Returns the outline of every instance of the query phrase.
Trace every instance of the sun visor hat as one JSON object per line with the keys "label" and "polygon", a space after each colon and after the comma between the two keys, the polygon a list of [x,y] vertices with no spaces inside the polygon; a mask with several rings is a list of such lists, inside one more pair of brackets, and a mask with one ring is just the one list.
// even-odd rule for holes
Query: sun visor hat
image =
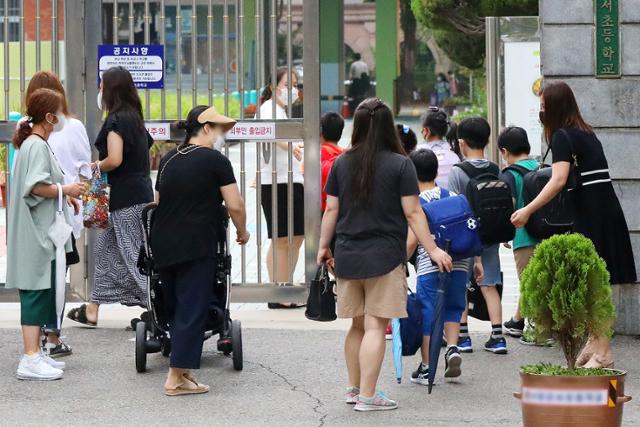
{"label": "sun visor hat", "polygon": [[215,107],[211,106],[204,111],[199,115],[197,119],[199,123],[203,124],[208,123],[213,123],[222,127],[225,132],[229,131],[236,123],[235,119],[230,118],[218,113]]}

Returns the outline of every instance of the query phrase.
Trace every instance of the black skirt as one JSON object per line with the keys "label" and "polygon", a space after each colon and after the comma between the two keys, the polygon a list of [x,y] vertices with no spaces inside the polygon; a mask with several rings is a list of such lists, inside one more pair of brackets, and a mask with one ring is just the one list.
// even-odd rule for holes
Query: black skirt
{"label": "black skirt", "polygon": [[[304,236],[304,186],[298,183],[294,183],[293,188],[293,222],[294,236]],[[277,184],[278,201],[277,199],[278,237],[288,237],[288,213],[287,204],[288,198],[287,183]],[[261,204],[264,213],[268,231],[268,238],[273,238],[272,193],[272,184],[261,185]]]}
{"label": "black skirt", "polygon": [[628,284],[635,283],[637,278],[633,253],[628,229],[624,214],[612,184],[607,182],[580,187],[574,196],[575,204],[575,231],[584,235],[592,241],[599,255],[606,262],[611,284]]}

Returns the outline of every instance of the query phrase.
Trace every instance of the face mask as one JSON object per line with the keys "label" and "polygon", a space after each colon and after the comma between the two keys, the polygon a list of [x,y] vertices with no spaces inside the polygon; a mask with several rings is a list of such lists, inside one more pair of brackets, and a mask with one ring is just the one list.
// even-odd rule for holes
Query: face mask
{"label": "face mask", "polygon": [[[281,94],[279,95],[279,99],[283,104],[288,105],[289,96],[288,95],[288,87],[287,89],[286,87],[281,90]],[[298,90],[296,87],[292,87],[291,94],[291,103],[293,104],[298,98]]]}
{"label": "face mask", "polygon": [[97,105],[99,110],[102,110],[102,93],[100,90],[97,95],[96,102],[97,100]]}
{"label": "face mask", "polygon": [[542,125],[544,125],[545,119],[545,111],[539,111],[539,120]]}
{"label": "face mask", "polygon": [[57,132],[61,131],[64,127],[66,122],[66,117],[61,113],[57,113],[56,115],[57,121],[58,122],[53,125],[53,132]]}

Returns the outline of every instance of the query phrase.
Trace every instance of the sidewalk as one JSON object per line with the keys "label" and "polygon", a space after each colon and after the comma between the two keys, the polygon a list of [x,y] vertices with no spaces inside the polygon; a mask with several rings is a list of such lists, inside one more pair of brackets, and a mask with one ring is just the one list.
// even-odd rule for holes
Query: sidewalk
{"label": "sidewalk", "polygon": [[[342,353],[343,332],[327,330],[244,329],[245,370],[240,373],[233,371],[230,360],[214,351],[215,342],[206,341],[202,369],[198,374],[201,381],[211,385],[211,393],[199,396],[170,398],[161,393],[168,362],[160,354],[148,355],[148,373],[137,375],[134,365],[134,334],[120,329],[99,329],[67,328],[67,339],[74,347],[75,354],[66,358],[68,369],[63,380],[50,383],[19,382],[14,377],[20,343],[20,335],[17,329],[0,329],[3,344],[0,349],[0,410],[2,425],[21,426],[39,425],[56,426],[161,426],[185,425],[194,426],[395,426],[425,425],[446,426],[520,426],[519,402],[511,396],[520,386],[517,371],[521,364],[542,361],[561,362],[560,350],[526,347],[510,339],[510,353],[503,357],[479,350],[484,337],[474,335],[476,350],[474,354],[464,355],[463,374],[458,381],[442,383],[443,366],[439,367],[439,380],[430,397],[424,387],[411,384],[407,378],[418,363],[418,357],[405,358],[405,380],[401,386],[396,383],[389,349],[383,368],[380,388],[399,401],[400,409],[384,413],[357,414],[341,401],[346,375]],[[640,396],[640,365],[634,361],[640,341],[629,336],[614,339],[614,348],[620,368],[629,370],[626,393],[637,398],[625,407],[625,426],[640,425],[640,415],[637,400]]]}

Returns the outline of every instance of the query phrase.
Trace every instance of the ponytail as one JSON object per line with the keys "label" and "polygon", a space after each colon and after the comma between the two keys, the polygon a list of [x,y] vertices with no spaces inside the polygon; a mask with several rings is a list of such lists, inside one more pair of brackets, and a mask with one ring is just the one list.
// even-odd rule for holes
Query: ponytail
{"label": "ponytail", "polygon": [[263,90],[260,99],[260,105],[270,100],[273,97],[271,85],[269,83]]}
{"label": "ponytail", "polygon": [[31,125],[30,120],[25,120],[20,123],[18,129],[14,131],[12,142],[15,148],[19,149],[23,143],[32,133],[32,129]]}

